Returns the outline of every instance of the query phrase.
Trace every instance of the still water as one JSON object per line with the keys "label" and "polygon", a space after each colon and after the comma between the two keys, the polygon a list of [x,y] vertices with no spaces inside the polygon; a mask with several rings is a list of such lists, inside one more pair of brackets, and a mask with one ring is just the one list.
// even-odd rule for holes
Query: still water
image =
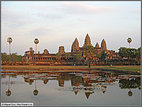
{"label": "still water", "polygon": [[70,106],[71,105],[91,105],[96,106],[100,105],[101,106],[106,105],[104,106],[115,105],[140,105],[141,97],[141,90],[140,75],[130,75],[107,72],[95,71],[91,73],[83,72],[85,73],[79,72],[78,73],[72,72],[60,72],[50,71],[47,73],[4,73],[2,74],[1,83],[1,98],[2,102],[15,102],[19,103],[23,102],[30,103],[34,103],[34,105],[46,106],[51,105],[66,105]]}

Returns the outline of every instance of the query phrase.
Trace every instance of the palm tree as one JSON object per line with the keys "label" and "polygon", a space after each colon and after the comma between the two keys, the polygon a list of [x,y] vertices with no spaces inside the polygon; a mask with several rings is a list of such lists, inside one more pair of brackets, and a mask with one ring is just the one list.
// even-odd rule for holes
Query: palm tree
{"label": "palm tree", "polygon": [[10,45],[12,42],[12,38],[10,37],[8,37],[7,42],[9,43],[9,56],[11,54],[11,50],[10,49],[11,49]]}
{"label": "palm tree", "polygon": [[12,41],[13,41],[11,37],[9,37],[8,36],[7,41],[9,44],[9,53],[10,57],[9,62],[11,59],[11,45]]}
{"label": "palm tree", "polygon": [[8,86],[8,90],[6,91],[6,95],[9,96],[11,95],[10,84],[10,76],[9,74]]}
{"label": "palm tree", "polygon": [[128,38],[127,41],[129,43],[129,47],[130,49],[130,44],[132,41],[132,39],[130,38]]}
{"label": "palm tree", "polygon": [[35,38],[34,43],[36,44],[36,48],[35,52],[37,53],[37,45],[39,42],[38,38]]}

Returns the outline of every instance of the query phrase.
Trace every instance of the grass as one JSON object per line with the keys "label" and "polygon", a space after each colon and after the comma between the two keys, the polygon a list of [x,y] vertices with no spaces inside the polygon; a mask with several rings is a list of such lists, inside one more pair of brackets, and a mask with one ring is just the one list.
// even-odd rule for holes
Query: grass
{"label": "grass", "polygon": [[[24,70],[87,70],[88,68],[88,66],[32,66],[28,65],[30,66],[1,66],[2,69],[7,69],[5,70],[9,69]],[[101,69],[105,69],[116,70],[127,71],[131,71],[138,72],[139,71],[140,73],[140,66],[91,66],[92,69],[100,68]]]}
{"label": "grass", "polygon": [[99,68],[108,69],[112,70],[116,70],[129,71],[140,72],[140,66],[104,66],[102,67],[96,67]]}

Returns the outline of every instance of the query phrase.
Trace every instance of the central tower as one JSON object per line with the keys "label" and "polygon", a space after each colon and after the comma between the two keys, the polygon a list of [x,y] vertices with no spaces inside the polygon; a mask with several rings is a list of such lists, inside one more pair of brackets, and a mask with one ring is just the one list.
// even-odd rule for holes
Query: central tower
{"label": "central tower", "polygon": [[89,35],[87,34],[85,38],[85,39],[84,43],[83,48],[85,48],[90,45],[91,45],[91,41]]}

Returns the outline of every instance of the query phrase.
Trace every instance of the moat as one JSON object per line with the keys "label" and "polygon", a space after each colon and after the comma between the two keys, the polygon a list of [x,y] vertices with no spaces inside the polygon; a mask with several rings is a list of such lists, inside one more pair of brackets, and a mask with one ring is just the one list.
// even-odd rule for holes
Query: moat
{"label": "moat", "polygon": [[2,73],[1,84],[1,98],[2,102],[25,102],[34,103],[34,105],[42,105],[40,106],[49,105],[91,105],[95,106],[100,105],[108,105],[106,106],[113,105],[125,105],[130,106],[128,105],[133,105],[137,106],[140,105],[141,90],[140,75],[131,75],[119,73],[115,73],[100,71],[96,71],[92,73],[87,72],[72,72],[50,71],[46,73]]}

